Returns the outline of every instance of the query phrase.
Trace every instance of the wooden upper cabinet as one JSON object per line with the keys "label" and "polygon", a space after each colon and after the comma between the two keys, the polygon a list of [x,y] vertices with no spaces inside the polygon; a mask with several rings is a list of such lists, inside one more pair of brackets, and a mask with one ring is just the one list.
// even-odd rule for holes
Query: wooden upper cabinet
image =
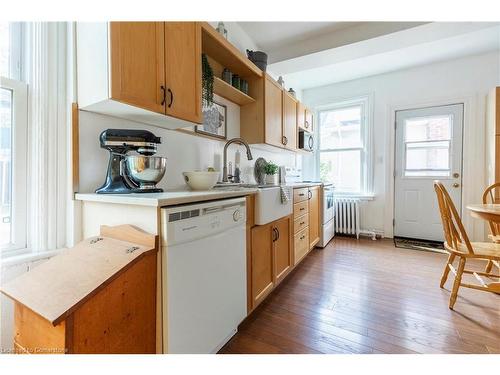
{"label": "wooden upper cabinet", "polygon": [[309,236],[310,248],[314,247],[319,240],[320,230],[320,194],[321,188],[318,186],[310,187],[308,212],[309,216]]}
{"label": "wooden upper cabinet", "polygon": [[282,137],[282,120],[283,116],[282,107],[282,88],[270,77],[266,75],[265,82],[265,125],[265,143],[281,147],[283,146]]}
{"label": "wooden upper cabinet", "polygon": [[163,93],[160,87],[165,85],[165,51],[164,47],[165,23],[161,22],[110,22],[111,92],[111,98],[128,104],[159,113],[165,113],[165,107],[162,103],[163,99]]}
{"label": "wooden upper cabinet", "polygon": [[193,122],[202,123],[201,84],[202,77],[201,66],[201,27],[199,23],[195,22],[165,22],[165,50],[166,92],[166,113],[174,117]]}
{"label": "wooden upper cabinet", "polygon": [[291,240],[292,216],[288,216],[275,222],[273,227],[274,235],[274,265],[275,283],[277,284],[282,281],[285,276],[286,276],[292,265]]}
{"label": "wooden upper cabinet", "polygon": [[283,91],[283,139],[285,147],[294,151],[297,147],[297,131],[298,133],[297,124],[297,101],[289,94],[285,91]]}
{"label": "wooden upper cabinet", "polygon": [[304,125],[305,129],[309,131],[309,132],[313,132],[313,114],[311,110],[307,108],[305,108],[305,115],[304,113],[305,120]]}
{"label": "wooden upper cabinet", "polygon": [[274,286],[273,257],[273,227],[270,223],[266,225],[256,226],[251,229],[251,285],[252,308],[255,308],[270,292]]}
{"label": "wooden upper cabinet", "polygon": [[303,130],[307,130],[305,128],[305,108],[304,104],[299,101],[297,104],[297,127]]}

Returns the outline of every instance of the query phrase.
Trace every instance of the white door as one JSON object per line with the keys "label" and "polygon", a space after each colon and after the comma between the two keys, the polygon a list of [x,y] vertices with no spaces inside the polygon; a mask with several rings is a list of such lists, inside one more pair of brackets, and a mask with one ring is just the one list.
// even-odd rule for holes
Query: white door
{"label": "white door", "polygon": [[395,191],[395,206],[394,235],[398,237],[443,241],[443,231],[433,184],[434,179],[442,181],[459,211],[460,210],[462,186],[462,148],[463,104],[449,105],[398,111],[396,113]]}

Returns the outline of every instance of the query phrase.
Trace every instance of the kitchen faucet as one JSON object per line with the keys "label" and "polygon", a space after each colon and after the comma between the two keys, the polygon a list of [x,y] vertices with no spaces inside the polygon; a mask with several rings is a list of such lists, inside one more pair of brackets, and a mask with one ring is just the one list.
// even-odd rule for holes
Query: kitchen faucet
{"label": "kitchen faucet", "polygon": [[249,146],[242,138],[234,138],[227,141],[224,147],[223,156],[223,175],[222,182],[228,182],[227,163],[227,150],[229,145],[233,143],[236,143],[242,145],[246,147],[247,155],[247,159],[252,161],[253,157]]}

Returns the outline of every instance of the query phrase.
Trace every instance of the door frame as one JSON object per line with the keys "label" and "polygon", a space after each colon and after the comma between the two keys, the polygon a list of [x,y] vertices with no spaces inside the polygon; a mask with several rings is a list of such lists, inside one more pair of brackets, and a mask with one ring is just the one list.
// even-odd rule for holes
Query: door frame
{"label": "door frame", "polygon": [[464,147],[465,109],[465,102],[455,102],[457,103],[452,103],[432,106],[416,107],[404,109],[399,109],[394,111],[394,145],[393,143],[394,156],[392,161],[394,166],[392,172],[393,194],[392,198],[393,210],[393,237],[395,237],[394,228],[395,230],[396,200],[396,193],[395,189],[396,183],[396,161],[397,139],[396,135],[397,131],[397,113],[400,112],[425,109],[430,108],[434,108],[452,106],[462,105],[462,132],[461,154],[462,160],[461,167],[459,171],[460,175],[460,185],[461,189],[460,196],[460,206],[459,211],[462,212],[463,202],[463,185],[464,178],[463,174],[464,170]]}
{"label": "door frame", "polygon": [[[465,207],[470,204],[479,202],[483,192],[486,172],[483,168],[474,167],[485,163],[485,154],[474,152],[485,148],[485,120],[484,111],[480,110],[486,106],[486,96],[479,93],[467,93],[458,96],[440,97],[425,101],[404,101],[388,104],[386,109],[390,122],[388,126],[388,136],[386,140],[386,148],[385,157],[387,161],[386,166],[386,185],[385,192],[387,207],[384,220],[384,236],[392,238],[394,234],[393,224],[395,207],[394,203],[395,191],[394,177],[395,157],[395,134],[396,112],[408,109],[448,105],[452,103],[463,103],[464,107],[463,113],[462,178],[462,196],[461,207],[457,207],[470,238],[474,241],[485,240],[485,223],[473,219],[466,211]],[[477,184],[477,181],[483,181],[483,184]],[[475,124],[474,127],[468,124]]]}

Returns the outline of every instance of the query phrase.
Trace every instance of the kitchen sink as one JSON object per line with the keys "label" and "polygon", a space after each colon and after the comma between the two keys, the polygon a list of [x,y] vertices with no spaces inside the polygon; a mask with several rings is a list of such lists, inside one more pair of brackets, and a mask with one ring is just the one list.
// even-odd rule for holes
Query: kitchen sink
{"label": "kitchen sink", "polygon": [[255,204],[255,224],[262,225],[292,214],[293,210],[293,188],[284,186],[283,188],[286,189],[289,200],[283,204],[281,198],[280,186],[270,186],[268,185],[263,188],[259,188],[256,195]]}

